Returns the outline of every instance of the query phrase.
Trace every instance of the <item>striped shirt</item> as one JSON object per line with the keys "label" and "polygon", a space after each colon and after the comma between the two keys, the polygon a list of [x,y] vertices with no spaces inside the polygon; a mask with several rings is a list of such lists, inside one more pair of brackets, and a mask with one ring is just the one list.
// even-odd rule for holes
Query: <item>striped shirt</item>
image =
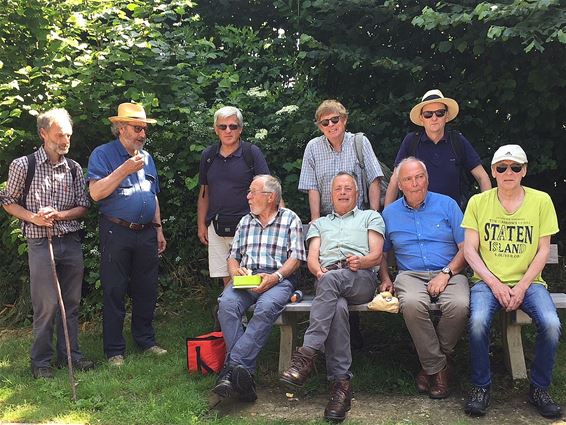
{"label": "striped shirt", "polygon": [[306,261],[302,223],[299,217],[291,210],[281,207],[270,222],[264,228],[257,217],[250,213],[244,216],[239,223],[233,240],[229,258],[234,258],[239,262],[241,267],[245,267],[254,271],[259,269],[276,271],[290,258]]}
{"label": "striped shirt", "polygon": [[[357,206],[361,208],[364,200],[361,194],[365,192],[362,183],[362,171],[359,164],[354,143],[355,135],[346,131],[340,152],[336,151],[325,136],[320,136],[309,141],[305,149],[298,187],[300,191],[307,192],[311,190],[319,191],[321,200],[320,207],[320,215],[324,216],[332,212],[331,183],[334,176],[340,172],[347,172],[355,176],[360,193]],[[372,183],[375,179],[383,176],[383,172],[371,145],[368,139],[364,136],[362,150],[368,185]]]}
{"label": "striped shirt", "polygon": [[[8,180],[5,189],[0,192],[0,205],[21,204],[29,211],[36,213],[43,207],[51,207],[58,211],[65,211],[80,206],[88,208],[90,204],[85,189],[85,181],[82,169],[77,162],[69,159],[71,166],[78,168],[74,180],[70,168],[64,156],[57,164],[51,164],[42,145],[34,154],[36,161],[35,173],[28,192],[27,200],[20,199],[23,194],[28,167],[28,158],[24,156],[13,160],[9,168]],[[53,235],[58,236],[77,231],[81,228],[81,223],[77,220],[67,220],[65,221],[55,221],[53,228]],[[28,238],[42,238],[47,237],[47,227],[40,226],[27,222],[21,222],[23,235]]]}

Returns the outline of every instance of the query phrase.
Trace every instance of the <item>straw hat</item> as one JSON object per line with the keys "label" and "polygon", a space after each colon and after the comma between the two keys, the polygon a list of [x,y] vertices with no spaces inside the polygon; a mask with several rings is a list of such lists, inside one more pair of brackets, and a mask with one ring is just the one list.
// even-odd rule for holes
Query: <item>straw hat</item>
{"label": "straw hat", "polygon": [[453,99],[444,97],[441,91],[437,89],[427,91],[422,98],[421,102],[413,107],[410,112],[410,119],[415,125],[423,126],[421,114],[421,111],[424,106],[431,103],[444,103],[447,107],[447,117],[446,122],[453,120],[458,115],[459,109],[458,103]]}
{"label": "straw hat", "polygon": [[118,106],[118,112],[117,116],[109,117],[110,122],[124,122],[139,121],[144,122],[150,124],[155,124],[157,121],[151,118],[147,118],[145,111],[142,105],[135,103],[123,103]]}

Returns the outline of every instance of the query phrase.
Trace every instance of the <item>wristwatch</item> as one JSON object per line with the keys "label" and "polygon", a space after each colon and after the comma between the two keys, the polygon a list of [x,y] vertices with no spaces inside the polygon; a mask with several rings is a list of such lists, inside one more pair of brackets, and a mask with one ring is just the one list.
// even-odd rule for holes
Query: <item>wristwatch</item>
{"label": "wristwatch", "polygon": [[284,276],[278,271],[274,272],[274,274],[278,277],[278,281],[279,283],[283,281],[284,280]]}
{"label": "wristwatch", "polygon": [[446,267],[442,268],[441,272],[445,274],[448,274],[450,278],[453,277],[453,273],[449,266],[444,266]]}

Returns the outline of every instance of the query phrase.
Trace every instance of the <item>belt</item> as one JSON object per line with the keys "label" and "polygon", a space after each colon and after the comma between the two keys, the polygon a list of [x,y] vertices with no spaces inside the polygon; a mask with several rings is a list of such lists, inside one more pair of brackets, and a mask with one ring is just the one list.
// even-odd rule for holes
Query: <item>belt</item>
{"label": "belt", "polygon": [[325,267],[328,270],[339,270],[337,269],[347,268],[347,260],[341,260],[337,262],[329,265]]}
{"label": "belt", "polygon": [[135,231],[139,231],[152,227],[157,227],[155,223],[151,222],[146,224],[133,223],[117,218],[112,217],[107,215],[103,215],[103,217],[109,221],[119,225]]}

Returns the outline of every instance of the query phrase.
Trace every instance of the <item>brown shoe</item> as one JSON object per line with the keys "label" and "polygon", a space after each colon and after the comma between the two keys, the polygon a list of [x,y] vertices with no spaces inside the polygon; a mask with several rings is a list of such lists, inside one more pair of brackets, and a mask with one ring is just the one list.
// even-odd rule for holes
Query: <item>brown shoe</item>
{"label": "brown shoe", "polygon": [[437,373],[431,376],[431,384],[430,388],[429,393],[430,398],[437,399],[441,399],[445,398],[449,396],[449,388],[448,383],[449,379],[448,374],[448,369],[446,366],[444,369]]}
{"label": "brown shoe", "polygon": [[417,375],[415,379],[416,387],[418,392],[421,393],[428,393],[430,385],[429,380],[429,376],[422,368]]}
{"label": "brown shoe", "polygon": [[344,420],[347,412],[351,409],[352,389],[351,379],[347,379],[343,380],[335,381],[331,383],[330,398],[324,412],[324,420],[335,422],[340,422]]}
{"label": "brown shoe", "polygon": [[291,359],[291,364],[288,369],[281,373],[279,381],[288,386],[289,385],[295,387],[302,387],[314,367],[317,355],[316,351],[307,347],[299,347],[294,352]]}

